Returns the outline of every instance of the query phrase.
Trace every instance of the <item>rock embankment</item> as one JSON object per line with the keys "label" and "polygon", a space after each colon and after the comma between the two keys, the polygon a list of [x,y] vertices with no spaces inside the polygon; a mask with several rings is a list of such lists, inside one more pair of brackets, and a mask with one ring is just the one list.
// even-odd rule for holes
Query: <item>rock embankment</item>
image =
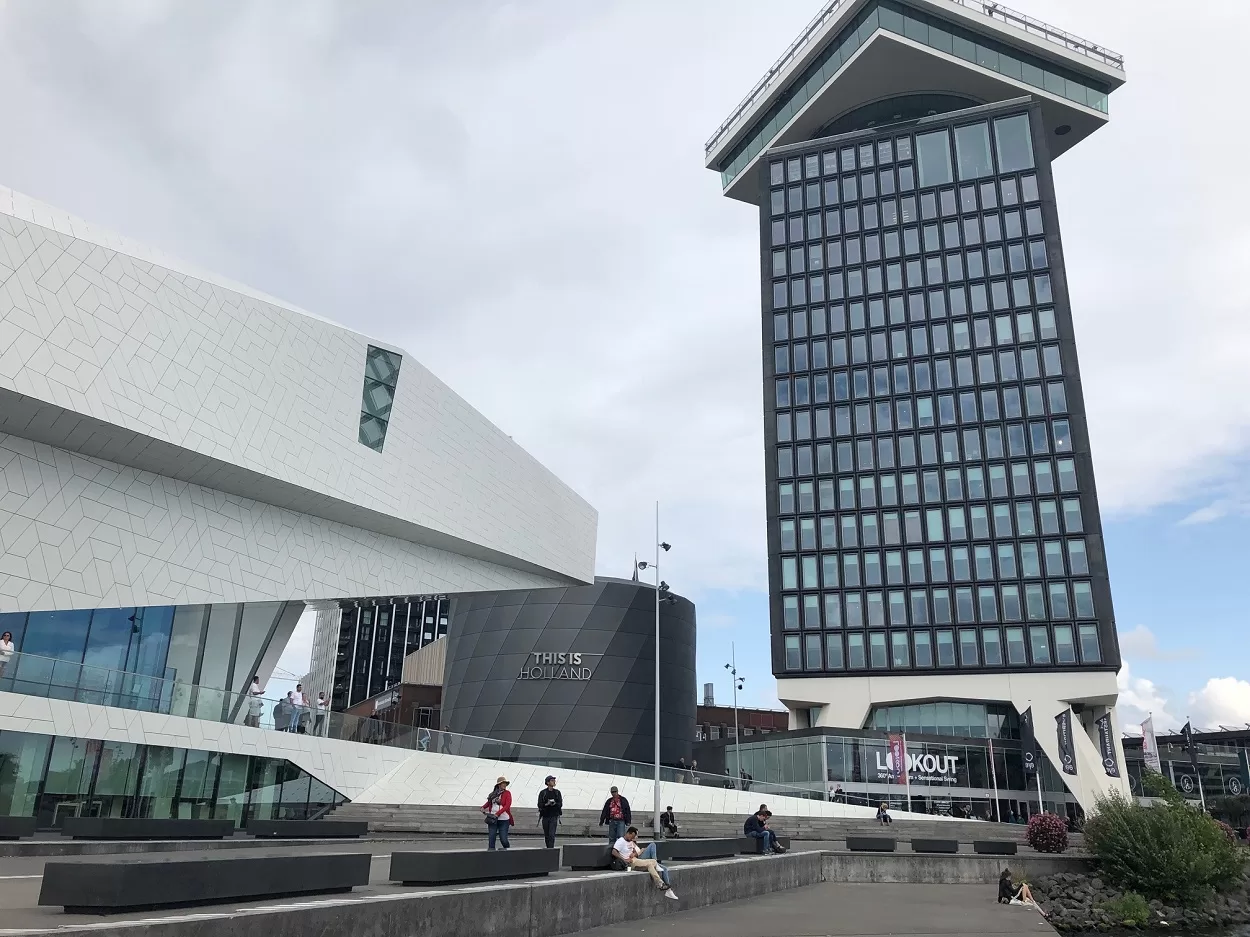
{"label": "rock embankment", "polygon": [[[1055,928],[1064,932],[1103,932],[1124,930],[1127,922],[1115,912],[1124,897],[1124,891],[1116,888],[1095,874],[1061,873],[1029,882],[1034,896]],[[1213,896],[1200,906],[1189,908],[1168,905],[1158,900],[1149,901],[1149,919],[1141,924],[1134,923],[1132,928],[1185,933],[1250,924],[1250,880],[1244,879],[1237,887]]]}

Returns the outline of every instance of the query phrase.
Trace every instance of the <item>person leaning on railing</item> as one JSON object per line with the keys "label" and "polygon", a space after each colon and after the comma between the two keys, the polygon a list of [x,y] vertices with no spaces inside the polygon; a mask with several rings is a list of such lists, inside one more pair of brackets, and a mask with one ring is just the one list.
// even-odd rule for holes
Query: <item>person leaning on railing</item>
{"label": "person leaning on railing", "polygon": [[11,632],[5,631],[0,636],[0,679],[4,676],[8,665],[14,653],[14,646]]}

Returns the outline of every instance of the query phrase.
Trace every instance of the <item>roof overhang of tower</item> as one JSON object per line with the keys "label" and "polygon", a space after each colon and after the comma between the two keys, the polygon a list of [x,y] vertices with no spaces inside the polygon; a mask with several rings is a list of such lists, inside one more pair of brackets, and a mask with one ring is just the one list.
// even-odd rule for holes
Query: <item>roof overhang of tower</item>
{"label": "roof overhang of tower", "polygon": [[[1053,157],[1058,156],[1107,122],[1107,113],[1031,83],[880,26],[871,29],[855,51],[820,84],[805,80],[811,94],[801,105],[796,95],[792,115],[778,120],[776,129],[764,140],[759,133],[759,122],[813,64],[865,8],[876,5],[876,0],[842,0],[812,34],[804,39],[802,51],[789,50],[708,144],[705,163],[710,168],[723,171],[733,162],[743,140],[760,137],[756,153],[739,165],[731,177],[723,174],[724,194],[741,201],[758,202],[756,164],[768,149],[809,140],[831,121],[859,107],[896,96],[929,92],[961,95],[986,104],[1032,95],[1041,105]],[[1077,52],[1057,43],[1052,35],[1043,38],[977,11],[995,5],[965,0],[908,0],[903,4],[971,32],[1087,80],[1109,92],[1124,82],[1124,73],[1116,55],[1085,43],[1083,49],[1098,49],[1098,53]]]}

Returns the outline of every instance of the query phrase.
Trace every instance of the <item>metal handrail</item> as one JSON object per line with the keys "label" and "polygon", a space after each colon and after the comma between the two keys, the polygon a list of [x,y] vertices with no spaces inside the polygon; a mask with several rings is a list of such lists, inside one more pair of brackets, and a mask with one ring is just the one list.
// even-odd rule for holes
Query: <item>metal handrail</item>
{"label": "metal handrail", "polygon": [[[948,0],[953,3],[1022,29],[1065,48],[1123,70],[1124,60],[1122,55],[992,0]],[[813,38],[833,15],[847,0],[829,0],[816,17],[809,23],[712,135],[705,145],[705,155],[711,152],[725,135],[773,84],[782,71]]]}

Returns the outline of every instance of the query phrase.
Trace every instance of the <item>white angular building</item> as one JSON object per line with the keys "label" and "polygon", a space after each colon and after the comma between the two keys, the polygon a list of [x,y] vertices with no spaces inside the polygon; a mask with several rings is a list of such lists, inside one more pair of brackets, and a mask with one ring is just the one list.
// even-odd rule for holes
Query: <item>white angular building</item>
{"label": "white angular building", "polygon": [[[265,681],[307,602],[365,595],[439,594],[586,583],[593,580],[597,515],[592,507],[401,348],[372,339],[251,289],[194,268],[7,189],[0,188],[0,631],[12,632],[17,655],[0,676],[0,692],[242,722],[239,696],[256,673]],[[38,735],[12,699],[0,714],[0,750],[38,776],[69,755],[62,736]],[[58,791],[0,791],[0,813],[37,813],[46,820],[92,791]]]}

